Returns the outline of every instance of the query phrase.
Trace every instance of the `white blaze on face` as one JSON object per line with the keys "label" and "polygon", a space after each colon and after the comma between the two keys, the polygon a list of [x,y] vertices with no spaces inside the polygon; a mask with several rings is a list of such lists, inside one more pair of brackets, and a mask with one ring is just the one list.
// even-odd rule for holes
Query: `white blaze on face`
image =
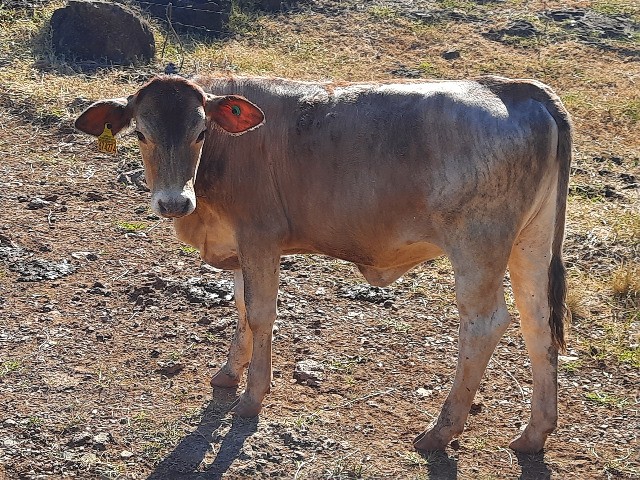
{"label": "white blaze on face", "polygon": [[206,125],[203,107],[199,105],[185,111],[189,113],[177,128],[165,119],[158,119],[154,111],[145,112],[137,121],[137,128],[144,136],[144,141],[139,144],[145,166],[145,173],[151,193],[151,207],[154,212],[166,218],[175,218],[188,215],[196,209],[196,199],[194,184],[201,153]]}

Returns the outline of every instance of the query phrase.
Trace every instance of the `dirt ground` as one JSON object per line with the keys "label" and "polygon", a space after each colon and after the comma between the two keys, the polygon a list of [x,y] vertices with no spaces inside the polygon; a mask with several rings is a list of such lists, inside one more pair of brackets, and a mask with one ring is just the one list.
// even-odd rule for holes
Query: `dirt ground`
{"label": "dirt ground", "polygon": [[[367,286],[353,265],[320,256],[292,256],[283,259],[274,348],[274,384],[259,418],[238,419],[228,412],[239,391],[211,390],[208,379],[224,361],[237,316],[233,304],[232,275],[202,264],[197,253],[174,238],[171,222],[157,217],[150,210],[136,148],[129,136],[117,157],[97,153],[93,140],[73,132],[67,124],[50,125],[21,114],[5,102],[0,109],[0,338],[0,479],[124,479],[191,480],[267,478],[312,479],[640,479],[637,345],[638,314],[637,296],[587,307],[570,328],[568,352],[559,360],[559,426],[540,455],[519,455],[508,449],[508,443],[528,421],[532,386],[530,366],[516,316],[496,350],[474,402],[464,433],[443,452],[421,455],[413,450],[410,441],[436,417],[452,383],[456,363],[458,323],[450,264],[443,258],[417,267],[385,290]],[[637,215],[639,163],[634,155],[581,156],[573,173],[572,196],[593,199],[593,208]],[[566,252],[569,266],[584,271],[610,270],[617,261],[638,261],[637,236],[625,242],[581,227],[584,210],[570,210]],[[316,368],[315,379],[305,380],[293,373],[301,361]],[[626,348],[613,355],[601,346],[612,334]]]}

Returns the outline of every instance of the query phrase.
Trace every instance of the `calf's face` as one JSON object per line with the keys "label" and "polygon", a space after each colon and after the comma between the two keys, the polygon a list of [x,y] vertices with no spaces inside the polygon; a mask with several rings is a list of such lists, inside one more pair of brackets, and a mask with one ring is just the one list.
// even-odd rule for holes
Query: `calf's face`
{"label": "calf's face", "polygon": [[154,211],[164,217],[180,217],[192,213],[196,206],[195,179],[202,151],[207,135],[231,134],[238,135],[262,125],[265,117],[259,108],[244,98],[235,95],[217,96],[205,93],[198,85],[178,77],[157,77],[129,97],[105,100],[94,103],[74,122],[77,129],[98,137],[107,125],[114,135],[134,121],[145,170],[145,177],[151,192],[151,206]]}

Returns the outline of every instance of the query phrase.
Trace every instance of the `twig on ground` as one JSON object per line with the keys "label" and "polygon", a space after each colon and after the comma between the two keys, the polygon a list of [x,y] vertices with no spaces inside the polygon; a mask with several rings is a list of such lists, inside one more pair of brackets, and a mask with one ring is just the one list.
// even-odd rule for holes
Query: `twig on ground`
{"label": "twig on ground", "polygon": [[367,400],[367,399],[379,396],[386,395],[396,390],[396,388],[390,388],[383,391],[374,392],[374,393],[357,398],[351,400],[335,406],[324,407],[324,410],[331,410],[344,407],[360,401]]}
{"label": "twig on ground", "polygon": [[511,453],[508,449],[501,447],[496,448],[500,451],[504,451],[508,454],[510,466],[513,466],[513,457]]}
{"label": "twig on ground", "polygon": [[522,398],[523,402],[526,402],[526,397],[524,391],[519,383],[515,377],[507,370],[503,368],[503,370],[514,382],[518,388]]}

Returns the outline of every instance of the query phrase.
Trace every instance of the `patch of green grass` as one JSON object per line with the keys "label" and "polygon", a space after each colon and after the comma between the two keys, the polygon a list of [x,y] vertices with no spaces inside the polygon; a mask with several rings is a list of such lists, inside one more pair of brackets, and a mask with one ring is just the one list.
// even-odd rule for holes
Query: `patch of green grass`
{"label": "patch of green grass", "polygon": [[133,233],[141,231],[148,227],[147,223],[141,222],[134,222],[118,221],[115,226],[120,230],[125,233]]}
{"label": "patch of green grass", "polygon": [[324,471],[324,478],[328,480],[348,480],[357,479],[374,478],[373,476],[369,475],[363,459],[359,461],[349,458],[344,458],[339,460],[333,465]]}
{"label": "patch of green grass", "polygon": [[621,112],[624,117],[632,123],[636,123],[640,121],[640,100],[630,100],[626,102],[621,106]]}
{"label": "patch of green grass", "polygon": [[637,5],[637,0],[597,0],[591,4],[591,9],[602,14],[613,16],[620,15],[625,15],[634,18],[638,21],[640,21],[640,16],[639,9]]}
{"label": "patch of green grass", "polygon": [[181,245],[179,248],[181,252],[182,252],[188,255],[197,255],[199,252],[199,250],[191,246],[187,245]]}
{"label": "patch of green grass", "polygon": [[343,373],[349,374],[353,373],[356,366],[367,362],[369,358],[358,356],[353,357],[348,357],[340,359],[336,358],[324,362],[327,368],[336,371]]}
{"label": "patch of green grass", "polygon": [[593,109],[593,98],[585,92],[577,91],[569,91],[561,95],[561,99],[566,108],[571,112],[577,111],[584,112],[589,111]]}
{"label": "patch of green grass", "polygon": [[425,467],[429,464],[428,460],[417,452],[407,452],[401,454],[402,463],[410,467]]}
{"label": "patch of green grass", "polygon": [[399,14],[396,9],[388,6],[381,6],[377,5],[369,8],[368,13],[376,20],[380,20],[385,21],[392,20],[398,17]]}
{"label": "patch of green grass", "polygon": [[583,362],[580,360],[574,360],[570,361],[564,362],[560,365],[561,368],[569,373],[574,374],[578,372],[583,365]]}
{"label": "patch of green grass", "polygon": [[626,363],[637,369],[640,369],[640,349],[637,347],[629,347],[618,352],[618,360],[622,363]]}
{"label": "patch of green grass", "polygon": [[614,406],[618,408],[624,407],[628,402],[627,400],[605,392],[589,392],[585,394],[585,398],[590,401],[598,404],[604,406]]}
{"label": "patch of green grass", "polygon": [[3,362],[0,371],[0,379],[18,370],[21,366],[21,362],[18,360],[8,360]]}
{"label": "patch of green grass", "polygon": [[301,414],[295,417],[292,417],[287,423],[291,425],[293,429],[300,431],[307,430],[310,426],[321,422],[321,418],[319,414],[314,412],[307,414]]}
{"label": "patch of green grass", "polygon": [[471,1],[465,0],[437,0],[437,4],[439,8],[447,10],[454,10],[461,11],[466,13],[470,13],[478,9],[477,3]]}
{"label": "patch of green grass", "polygon": [[437,67],[433,64],[427,61],[423,61],[418,67],[418,69],[422,71],[426,76],[432,77],[436,77],[440,75],[440,73]]}
{"label": "patch of green grass", "polygon": [[400,320],[394,319],[390,319],[384,318],[386,319],[381,319],[379,323],[384,327],[391,329],[399,333],[405,333],[411,330],[412,325],[406,322]]}
{"label": "patch of green grass", "polygon": [[141,411],[135,413],[131,418],[132,421],[138,424],[146,424],[150,422],[151,420],[150,414],[146,411],[145,410],[141,410]]}
{"label": "patch of green grass", "polygon": [[27,425],[26,423],[27,428],[31,430],[35,430],[39,429],[43,425],[44,421],[43,419],[37,416],[31,416],[27,421]]}

